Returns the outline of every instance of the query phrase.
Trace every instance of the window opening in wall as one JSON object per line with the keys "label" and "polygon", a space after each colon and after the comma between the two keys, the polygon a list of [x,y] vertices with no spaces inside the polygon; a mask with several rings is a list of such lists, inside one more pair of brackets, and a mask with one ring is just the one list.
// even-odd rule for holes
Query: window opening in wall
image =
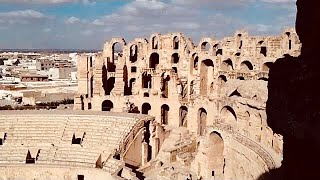
{"label": "window opening in wall", "polygon": [[209,51],[210,49],[210,45],[211,47],[210,43],[206,42],[203,42],[201,45],[201,51]]}
{"label": "window opening in wall", "polygon": [[163,125],[168,125],[168,118],[169,106],[165,104],[161,106],[161,121]]}
{"label": "window opening in wall", "polygon": [[3,145],[7,137],[7,133],[4,133],[4,137],[2,138],[0,138],[0,145]]}
{"label": "window opening in wall", "polygon": [[82,137],[80,138],[76,138],[76,137],[74,132],[72,139],[72,144],[79,144],[80,145],[83,141],[84,138],[86,134],[86,132],[84,132]]}
{"label": "window opening in wall", "polygon": [[35,158],[32,158],[30,151],[28,149],[28,152],[26,158],[26,164],[34,164],[35,162]]}
{"label": "window opening in wall", "polygon": [[173,49],[179,49],[179,39],[176,35],[176,37],[174,37],[173,44]]}
{"label": "window opening in wall", "polygon": [[149,93],[144,93],[144,97],[149,97]]}
{"label": "window opening in wall", "polygon": [[90,103],[88,103],[88,108],[89,110],[92,109],[92,104]]}
{"label": "window opening in wall", "polygon": [[77,180],[84,180],[84,175],[77,175]]}
{"label": "window opening in wall", "polygon": [[131,68],[131,72],[134,73],[138,72],[137,71],[137,67],[133,66]]}

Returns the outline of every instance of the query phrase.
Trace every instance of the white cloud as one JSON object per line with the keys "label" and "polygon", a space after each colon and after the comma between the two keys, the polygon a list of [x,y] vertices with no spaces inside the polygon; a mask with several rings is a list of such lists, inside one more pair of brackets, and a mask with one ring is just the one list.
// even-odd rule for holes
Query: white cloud
{"label": "white cloud", "polygon": [[91,5],[96,3],[95,2],[94,0],[0,0],[0,3],[17,4],[60,4],[69,3],[82,2],[83,4],[87,4]]}
{"label": "white cloud", "polygon": [[40,12],[33,10],[20,10],[18,11],[1,12],[0,15],[0,23],[19,24],[26,24],[39,22],[49,18],[49,17]]}
{"label": "white cloud", "polygon": [[80,22],[81,20],[79,18],[72,16],[73,17],[69,17],[65,22],[65,24],[75,24]]}

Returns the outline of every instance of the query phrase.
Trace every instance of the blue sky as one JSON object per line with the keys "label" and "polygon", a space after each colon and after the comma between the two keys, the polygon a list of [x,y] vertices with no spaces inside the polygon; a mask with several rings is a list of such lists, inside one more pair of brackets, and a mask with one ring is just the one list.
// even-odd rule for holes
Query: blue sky
{"label": "blue sky", "polygon": [[38,48],[79,49],[102,49],[103,43],[113,37],[124,37],[128,42],[136,37],[141,37],[148,38],[154,32],[166,33],[171,32],[182,32],[186,35],[192,38],[194,42],[198,42],[200,38],[204,36],[212,37],[219,39],[225,36],[232,36],[237,29],[245,30],[254,35],[276,35],[282,32],[285,27],[294,27],[296,13],[295,0],[0,0],[0,49],[7,48]]}

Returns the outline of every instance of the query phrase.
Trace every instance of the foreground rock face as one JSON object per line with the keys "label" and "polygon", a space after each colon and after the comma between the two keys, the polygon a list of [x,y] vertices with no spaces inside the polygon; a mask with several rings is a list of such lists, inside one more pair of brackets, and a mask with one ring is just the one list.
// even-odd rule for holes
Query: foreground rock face
{"label": "foreground rock face", "polygon": [[127,43],[122,38],[114,38],[109,42],[105,43],[103,52],[94,58],[83,56],[78,63],[79,67],[78,71],[79,87],[74,106],[76,110],[105,111],[139,113],[154,116],[159,130],[151,145],[153,150],[152,155],[145,164],[140,164],[136,167],[149,179],[178,178],[191,176],[206,179],[256,179],[262,174],[281,165],[283,149],[283,140],[281,135],[275,134],[267,124],[266,104],[268,97],[267,87],[270,69],[276,60],[286,54],[293,56],[299,56],[301,46],[298,36],[292,29],[287,29],[280,36],[270,37],[253,37],[244,32],[236,32],[233,37],[227,37],[222,40],[216,40],[212,38],[203,38],[196,46],[191,40],[180,33],[165,34],[152,34],[149,40],[138,38],[131,42]]}

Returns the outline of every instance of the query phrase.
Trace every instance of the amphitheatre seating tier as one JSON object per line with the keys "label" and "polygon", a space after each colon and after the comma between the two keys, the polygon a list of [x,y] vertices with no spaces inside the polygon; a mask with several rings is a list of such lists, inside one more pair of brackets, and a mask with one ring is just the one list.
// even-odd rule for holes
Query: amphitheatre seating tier
{"label": "amphitheatre seating tier", "polygon": [[[29,151],[31,155],[31,158],[35,158],[35,164],[50,165],[59,166],[68,165],[86,167],[96,167],[96,162],[102,154],[109,159],[103,159],[103,170],[112,173],[116,171],[119,167],[123,165],[122,161],[117,160],[112,158],[112,152],[115,152],[122,144],[134,126],[143,119],[149,118],[148,116],[138,115],[132,115],[117,113],[88,112],[68,111],[3,111],[0,115],[0,122],[2,125],[0,128],[0,136],[3,140],[3,145],[0,145],[0,165],[26,163],[26,158]],[[82,139],[77,143],[73,143],[73,138],[78,139]]]}

